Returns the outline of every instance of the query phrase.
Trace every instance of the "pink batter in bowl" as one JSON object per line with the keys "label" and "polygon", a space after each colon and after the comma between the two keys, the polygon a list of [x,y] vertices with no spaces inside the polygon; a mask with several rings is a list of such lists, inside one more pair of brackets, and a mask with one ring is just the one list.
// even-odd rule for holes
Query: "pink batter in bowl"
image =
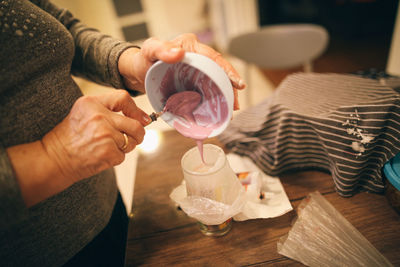
{"label": "pink batter in bowl", "polygon": [[203,97],[200,103],[194,110],[192,119],[188,120],[170,112],[164,112],[160,117],[183,135],[197,140],[201,140],[219,135],[228,125],[232,116],[233,106],[233,91],[231,83],[225,72],[217,63],[205,56],[198,54],[186,52],[184,58],[181,62],[173,64],[169,64],[159,61],[152,66],[147,73],[145,81],[146,94],[155,112],[159,112],[163,110],[168,98],[177,93],[185,91],[195,91]]}

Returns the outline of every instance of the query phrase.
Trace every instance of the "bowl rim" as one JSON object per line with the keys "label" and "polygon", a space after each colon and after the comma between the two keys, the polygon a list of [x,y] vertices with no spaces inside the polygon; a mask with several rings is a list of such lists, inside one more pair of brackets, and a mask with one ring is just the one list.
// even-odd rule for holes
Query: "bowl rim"
{"label": "bowl rim", "polygon": [[[205,74],[210,79],[213,81],[224,96],[226,100],[228,108],[228,113],[226,121],[217,128],[212,131],[208,137],[209,138],[217,136],[224,131],[229,124],[233,114],[233,104],[234,100],[233,87],[229,78],[223,69],[214,61],[206,56],[191,52],[185,52],[185,55],[183,59],[176,63],[183,63],[195,68]],[[157,99],[154,99],[153,93],[150,93],[150,85],[152,81],[154,71],[162,65],[166,66],[173,65],[159,60],[150,67],[146,74],[145,81],[145,86],[146,94],[153,109],[157,112],[161,111],[157,105]],[[160,116],[166,123],[173,127],[175,119],[169,114],[164,114]],[[152,89],[157,90],[158,88]]]}

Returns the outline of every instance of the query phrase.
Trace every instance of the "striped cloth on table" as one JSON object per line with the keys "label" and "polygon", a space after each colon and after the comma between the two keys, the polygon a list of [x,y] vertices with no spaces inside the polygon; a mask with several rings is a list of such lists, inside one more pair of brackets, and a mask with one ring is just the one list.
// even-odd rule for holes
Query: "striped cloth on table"
{"label": "striped cloth on table", "polygon": [[360,77],[348,74],[333,74],[300,73],[291,75],[283,81],[272,96],[255,106],[243,111],[234,118],[229,126],[219,137],[220,141],[234,153],[251,158],[265,173],[275,176],[287,171],[313,169],[326,170],[332,175],[338,194],[347,197],[361,191],[380,193],[384,192],[384,183],[381,170],[385,162],[400,151],[400,95],[394,88],[400,84],[400,78],[392,78],[377,80]]}

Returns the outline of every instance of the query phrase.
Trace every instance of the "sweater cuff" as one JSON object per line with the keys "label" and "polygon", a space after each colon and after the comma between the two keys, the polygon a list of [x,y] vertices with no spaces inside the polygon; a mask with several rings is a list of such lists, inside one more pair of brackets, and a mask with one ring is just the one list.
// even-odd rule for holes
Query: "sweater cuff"
{"label": "sweater cuff", "polygon": [[123,78],[120,74],[118,68],[118,61],[121,54],[126,50],[130,48],[141,48],[137,46],[127,42],[120,42],[114,45],[114,46],[111,50],[108,59],[108,67],[110,80],[110,84],[114,87],[116,88],[129,90],[130,94],[134,96],[135,96],[141,93],[137,91],[133,91],[125,87],[123,80]]}

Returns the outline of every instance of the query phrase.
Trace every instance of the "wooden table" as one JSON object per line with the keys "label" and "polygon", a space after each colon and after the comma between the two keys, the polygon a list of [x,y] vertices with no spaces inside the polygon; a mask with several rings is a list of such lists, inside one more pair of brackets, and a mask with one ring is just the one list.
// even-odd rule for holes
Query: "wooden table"
{"label": "wooden table", "polygon": [[[250,220],[243,222],[234,222],[232,229],[226,236],[216,238],[204,236],[199,230],[195,220],[189,217],[175,206],[169,195],[174,188],[180,184],[183,178],[180,163],[181,157],[187,150],[195,145],[194,141],[184,137],[173,131],[163,132],[161,145],[157,151],[149,154],[141,154],[139,158],[137,172],[133,204],[133,215],[130,221],[126,257],[126,266],[263,266],[267,265],[280,266],[303,266],[302,264],[277,253],[277,241],[290,230],[292,221],[296,215],[295,210],[277,218]],[[313,192],[317,190],[390,261],[396,266],[400,266],[400,216],[388,205],[385,196],[365,193],[361,193],[349,198],[340,197],[335,191],[332,179],[328,174],[315,171],[287,174],[280,177],[282,183],[294,209],[308,193]],[[222,146],[216,139],[211,139],[206,142]]]}

